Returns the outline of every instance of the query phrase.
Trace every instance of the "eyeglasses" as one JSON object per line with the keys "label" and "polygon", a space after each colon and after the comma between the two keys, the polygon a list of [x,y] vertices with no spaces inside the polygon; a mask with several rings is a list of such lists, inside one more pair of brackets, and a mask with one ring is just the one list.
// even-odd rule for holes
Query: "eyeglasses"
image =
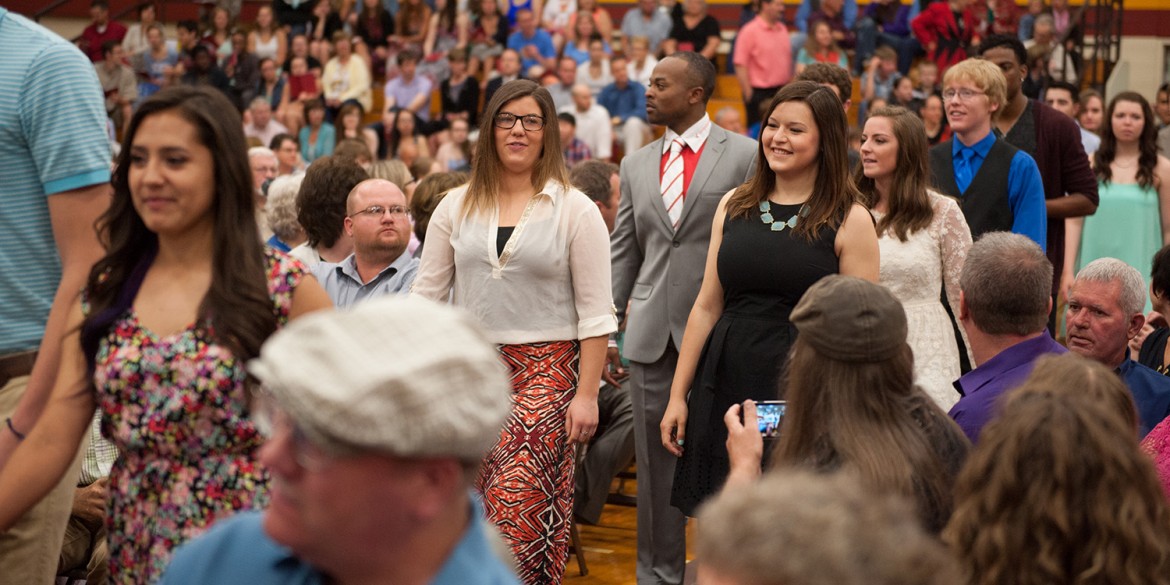
{"label": "eyeglasses", "polygon": [[380,218],[387,212],[393,216],[408,216],[410,212],[408,207],[398,205],[386,207],[378,205],[374,205],[349,215],[350,218],[361,215],[373,218]]}
{"label": "eyeglasses", "polygon": [[951,89],[945,90],[942,94],[944,101],[949,101],[957,97],[962,101],[965,102],[969,101],[978,95],[985,95],[985,92],[966,88],[960,89]]}
{"label": "eyeglasses", "polygon": [[252,418],[259,433],[268,441],[273,441],[286,432],[294,461],[304,470],[312,472],[320,471],[326,468],[335,460],[344,454],[336,454],[317,444],[293,419],[290,415],[276,404],[275,400],[266,394],[257,396]]}
{"label": "eyeglasses", "polygon": [[519,116],[509,113],[500,113],[495,116],[494,120],[494,124],[497,128],[504,129],[512,129],[518,120],[521,121],[523,129],[527,131],[534,132],[542,130],[545,124],[544,117],[532,114],[523,116]]}

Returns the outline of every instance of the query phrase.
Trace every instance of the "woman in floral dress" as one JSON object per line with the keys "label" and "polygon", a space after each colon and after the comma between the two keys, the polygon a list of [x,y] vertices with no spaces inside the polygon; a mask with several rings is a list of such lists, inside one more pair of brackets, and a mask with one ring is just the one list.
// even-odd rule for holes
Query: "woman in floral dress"
{"label": "woman in floral dress", "polygon": [[161,575],[175,546],[205,531],[216,519],[265,504],[267,475],[255,462],[255,452],[262,442],[249,416],[249,395],[243,363],[257,354],[262,341],[290,318],[330,306],[327,295],[296,261],[263,248],[255,222],[251,180],[241,122],[225,96],[205,88],[178,87],[164,90],[143,103],[130,123],[114,177],[114,197],[98,228],[108,252],[92,271],[80,303],[71,311],[57,383],[45,412],[0,473],[0,528],[4,530],[66,473],[97,406],[102,410],[102,433],[117,445],[120,454],[110,474],[110,500],[107,518],[111,583],[151,583]]}

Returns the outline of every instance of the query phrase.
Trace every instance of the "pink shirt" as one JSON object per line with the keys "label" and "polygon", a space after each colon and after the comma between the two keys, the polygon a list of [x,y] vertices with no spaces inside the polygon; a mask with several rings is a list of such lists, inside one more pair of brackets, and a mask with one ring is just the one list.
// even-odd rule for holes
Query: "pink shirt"
{"label": "pink shirt", "polygon": [[736,43],[733,61],[737,68],[746,68],[749,84],[754,88],[771,88],[786,84],[791,80],[793,65],[789,35],[783,23],[778,21],[770,26],[763,18],[757,16],[740,30]]}

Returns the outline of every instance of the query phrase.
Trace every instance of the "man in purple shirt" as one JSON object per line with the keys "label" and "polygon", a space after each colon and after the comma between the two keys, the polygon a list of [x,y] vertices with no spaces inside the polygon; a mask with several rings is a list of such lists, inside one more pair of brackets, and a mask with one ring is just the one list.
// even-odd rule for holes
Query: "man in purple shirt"
{"label": "man in purple shirt", "polygon": [[973,442],[977,442],[981,429],[998,414],[998,401],[1001,395],[1021,384],[1030,373],[1034,363],[1041,356],[1052,353],[1066,353],[1066,349],[1053,340],[1046,328],[1051,302],[1050,290],[1053,267],[1038,244],[1024,236],[1005,232],[991,232],[982,237],[972,246],[961,273],[958,318],[967,333],[976,368],[954,383],[962,397],[948,413]]}

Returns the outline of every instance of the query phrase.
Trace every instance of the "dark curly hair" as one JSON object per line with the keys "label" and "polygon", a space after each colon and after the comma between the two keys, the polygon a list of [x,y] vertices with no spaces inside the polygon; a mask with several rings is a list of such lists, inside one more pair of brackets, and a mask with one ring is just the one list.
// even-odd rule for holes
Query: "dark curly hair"
{"label": "dark curly hair", "polygon": [[[1149,457],[1140,450],[1132,421],[1127,421],[1115,405],[1078,392],[1026,391],[1035,377],[1011,395],[999,418],[988,425],[955,484],[953,517],[942,536],[967,572],[969,585],[1048,585],[1052,584],[1107,585],[1122,583],[1170,585],[1170,509]],[[1106,370],[1098,379],[1117,378]]]}
{"label": "dark curly hair", "polygon": [[330,247],[334,245],[342,233],[346,212],[346,203],[349,192],[359,183],[369,177],[366,171],[350,158],[333,156],[327,156],[315,160],[308,168],[297,197],[297,220],[304,229],[311,247]]}

